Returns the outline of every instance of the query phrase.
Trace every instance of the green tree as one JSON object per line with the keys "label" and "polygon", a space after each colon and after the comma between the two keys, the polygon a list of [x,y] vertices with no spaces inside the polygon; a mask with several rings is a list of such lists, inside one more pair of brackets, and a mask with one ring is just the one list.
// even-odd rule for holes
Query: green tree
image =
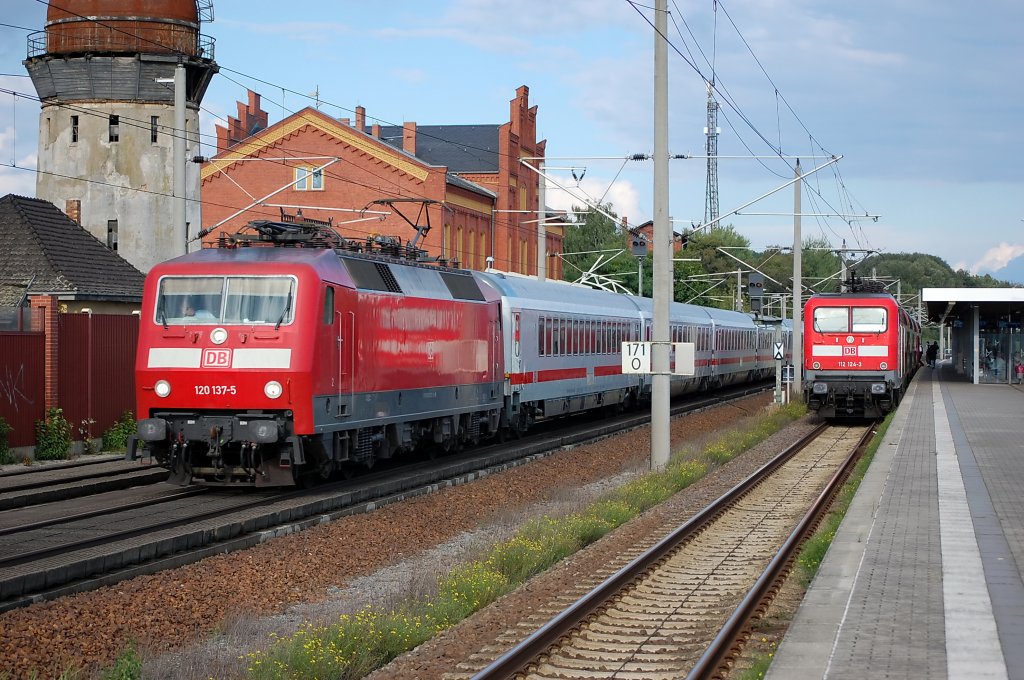
{"label": "green tree", "polygon": [[[734,257],[749,263],[754,256],[748,239],[737,232],[731,224],[687,235],[687,247],[676,256],[680,259],[693,259],[698,261],[676,262],[674,267],[675,283],[674,300],[704,306],[731,309],[735,308],[736,290],[736,269],[746,269]],[[733,256],[726,255],[723,250]]]}
{"label": "green tree", "polygon": [[[688,234],[686,249],[674,255],[674,259],[692,259],[696,261],[674,262],[674,300],[705,306],[732,309],[736,305],[736,269],[749,270],[734,257],[766,274],[766,293],[790,292],[792,286],[793,254],[773,249],[759,252],[750,248],[750,240],[730,225]],[[601,206],[611,217],[592,211],[566,228],[564,244],[564,278],[577,281],[601,257],[602,263],[597,272],[618,281],[632,291],[637,289],[638,263],[643,273],[642,293],[650,298],[653,288],[653,258],[650,254],[639,263],[631,253],[629,235],[619,223],[611,203]],[[955,271],[940,257],[922,253],[876,254],[860,262],[847,259],[846,272],[862,278],[877,278],[891,282],[889,289],[894,295],[899,292],[903,301],[913,298],[923,288],[968,287],[1010,287],[1014,285],[986,275],[976,276],[965,270]],[[836,292],[842,279],[843,261],[835,248],[822,235],[803,239],[801,258],[803,285],[816,292]]]}
{"label": "green tree", "polygon": [[[578,280],[585,273],[590,271],[618,282],[635,294],[637,290],[637,280],[638,264],[631,252],[629,233],[616,221],[595,210],[590,210],[578,221],[566,227],[563,243],[563,279],[570,281]],[[600,205],[603,211],[617,219],[610,203]],[[574,207],[572,212],[582,212],[584,208]],[[602,261],[599,267],[594,266],[598,260]],[[649,271],[649,267],[645,262],[644,268]],[[648,287],[644,293],[651,294]]]}

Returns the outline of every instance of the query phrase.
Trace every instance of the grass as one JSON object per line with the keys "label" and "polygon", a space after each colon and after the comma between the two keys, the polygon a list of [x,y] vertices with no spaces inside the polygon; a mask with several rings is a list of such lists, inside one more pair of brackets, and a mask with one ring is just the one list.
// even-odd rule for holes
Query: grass
{"label": "grass", "polygon": [[760,641],[760,650],[756,656],[752,659],[750,666],[737,673],[735,680],[762,680],[765,676],[771,663],[774,658],[774,654],[778,646],[778,641],[762,637]]}
{"label": "grass", "polygon": [[307,626],[291,636],[275,639],[266,651],[255,652],[244,658],[250,678],[268,680],[330,677],[345,680],[360,678],[464,619],[520,585],[644,511],[664,501],[704,476],[709,470],[728,461],[806,413],[802,404],[791,403],[755,420],[752,426],[727,433],[700,450],[684,450],[673,457],[665,471],[649,473],[624,485],[580,511],[559,518],[543,517],[526,522],[512,538],[496,545],[481,559],[456,567],[438,580],[436,595],[410,600],[389,611],[367,607],[352,615],[344,615],[330,625]]}

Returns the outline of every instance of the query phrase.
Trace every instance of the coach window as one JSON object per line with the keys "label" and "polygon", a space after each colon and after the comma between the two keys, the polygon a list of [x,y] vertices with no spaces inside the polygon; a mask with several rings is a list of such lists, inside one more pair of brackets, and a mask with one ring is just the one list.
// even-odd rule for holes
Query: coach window
{"label": "coach window", "polygon": [[826,333],[844,333],[849,332],[849,307],[817,307],[813,313],[813,327],[815,331]]}
{"label": "coach window", "polygon": [[887,327],[887,316],[886,309],[882,307],[852,307],[852,331],[866,333],[880,333],[885,331]]}

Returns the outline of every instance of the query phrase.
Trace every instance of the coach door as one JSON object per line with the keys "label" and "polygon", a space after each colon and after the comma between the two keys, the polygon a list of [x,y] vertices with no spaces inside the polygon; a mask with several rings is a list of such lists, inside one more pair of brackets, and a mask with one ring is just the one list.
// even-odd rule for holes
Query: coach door
{"label": "coach door", "polygon": [[515,310],[511,315],[511,326],[509,356],[510,373],[512,386],[514,392],[520,391],[523,382],[522,377],[523,368],[522,353],[522,323],[521,312]]}

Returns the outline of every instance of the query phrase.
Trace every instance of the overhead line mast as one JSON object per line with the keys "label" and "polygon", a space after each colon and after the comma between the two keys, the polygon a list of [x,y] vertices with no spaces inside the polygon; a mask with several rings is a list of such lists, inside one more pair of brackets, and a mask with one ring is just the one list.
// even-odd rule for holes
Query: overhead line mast
{"label": "overhead line mast", "polygon": [[713,94],[714,86],[713,81],[707,81],[707,91],[708,95],[707,108],[707,124],[704,130],[706,137],[707,179],[706,203],[704,220],[705,224],[713,223],[719,216],[719,201],[717,157],[717,141],[720,130],[717,124],[718,110],[719,106]]}

